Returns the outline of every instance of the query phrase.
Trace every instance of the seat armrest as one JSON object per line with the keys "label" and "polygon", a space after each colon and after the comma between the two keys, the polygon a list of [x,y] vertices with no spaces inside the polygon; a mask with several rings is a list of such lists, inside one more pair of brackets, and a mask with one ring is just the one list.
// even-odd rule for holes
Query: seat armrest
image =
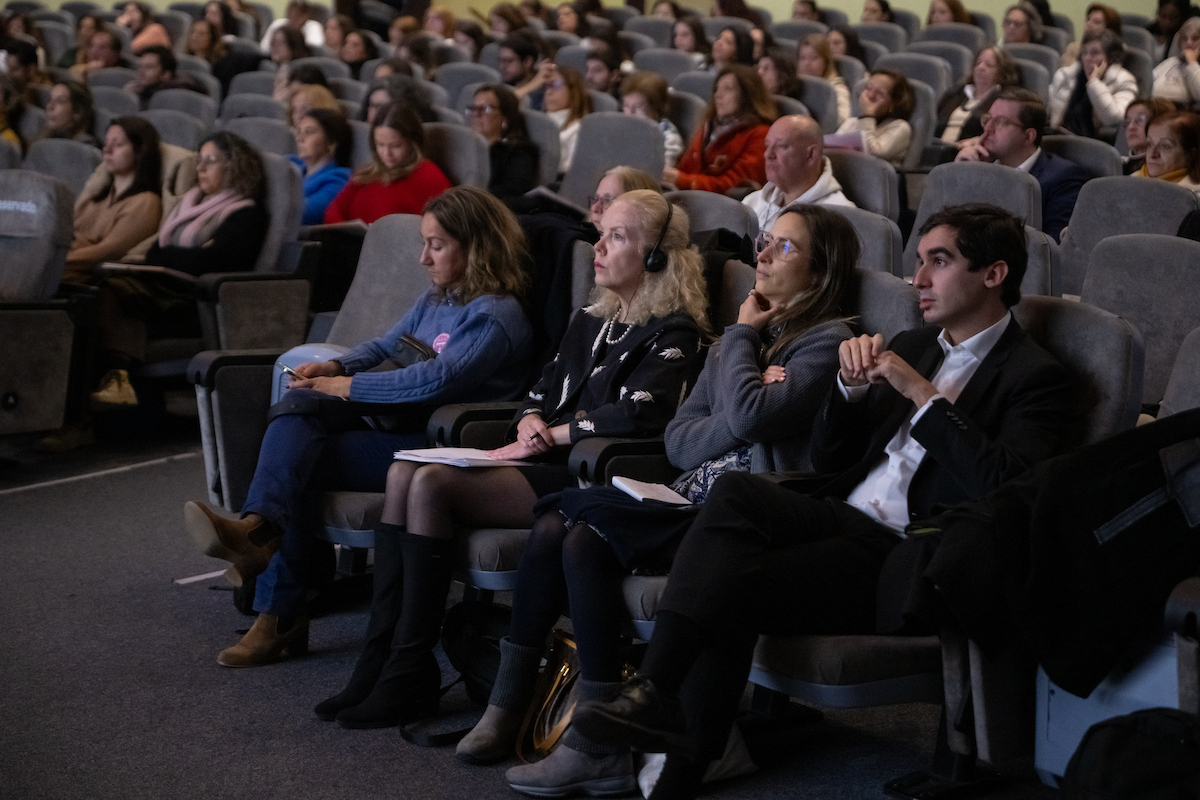
{"label": "seat armrest", "polygon": [[96,272],[103,277],[109,277],[125,275],[134,277],[141,276],[145,277],[154,276],[168,279],[183,284],[190,288],[196,286],[198,282],[197,277],[188,273],[164,267],[145,265],[137,265],[113,262],[105,262],[96,267]]}
{"label": "seat armrest", "polygon": [[263,272],[244,271],[240,272],[212,272],[201,275],[197,280],[197,296],[200,301],[218,302],[220,289],[223,284],[237,282],[251,282],[292,281],[301,279],[295,275],[281,272]]}
{"label": "seat armrest", "polygon": [[273,348],[271,349],[237,350],[214,350],[204,351],[194,356],[188,366],[186,373],[187,380],[192,384],[209,388],[213,386],[217,370],[227,366],[251,366],[272,365],[283,354],[283,350]]}
{"label": "seat armrest", "polygon": [[515,401],[488,403],[468,403],[448,404],[437,408],[430,417],[427,428],[427,440],[431,446],[460,446],[463,430],[468,425],[474,423],[499,422],[510,422],[520,405]]}
{"label": "seat armrest", "polygon": [[1168,597],[1164,618],[1165,627],[1170,631],[1177,632],[1195,638],[1200,628],[1200,577],[1193,576],[1179,583]]}
{"label": "seat armrest", "polygon": [[588,437],[573,444],[569,457],[568,467],[572,474],[584,480],[596,483],[608,483],[613,475],[613,469],[620,464],[620,474],[640,480],[655,482],[668,481],[680,471],[671,465],[665,456],[665,444],[663,438],[630,438]]}

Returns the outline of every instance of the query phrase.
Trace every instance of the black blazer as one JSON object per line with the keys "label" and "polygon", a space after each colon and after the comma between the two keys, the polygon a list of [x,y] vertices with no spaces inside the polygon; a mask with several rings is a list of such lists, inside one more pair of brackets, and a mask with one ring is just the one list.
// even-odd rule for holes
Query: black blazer
{"label": "black blazer", "polygon": [[1030,168],[1030,174],[1039,182],[1042,196],[1042,231],[1059,242],[1062,229],[1067,226],[1079,193],[1083,185],[1090,177],[1084,169],[1073,162],[1043,151]]}
{"label": "black blazer", "polygon": [[[929,518],[935,510],[984,496],[1005,481],[1026,471],[1029,467],[1065,449],[1071,437],[1074,390],[1071,376],[1054,358],[1032,341],[1014,320],[973,374],[955,404],[939,398],[912,428],[912,435],[927,451],[908,489],[910,520]],[[816,493],[845,499],[879,462],[889,441],[915,410],[913,404],[886,383],[871,386],[866,401],[847,404],[834,384],[815,427],[812,448],[814,466],[822,473],[842,473]],[[937,340],[940,329],[932,326],[899,333],[888,347],[928,379],[940,364],[943,355]]]}

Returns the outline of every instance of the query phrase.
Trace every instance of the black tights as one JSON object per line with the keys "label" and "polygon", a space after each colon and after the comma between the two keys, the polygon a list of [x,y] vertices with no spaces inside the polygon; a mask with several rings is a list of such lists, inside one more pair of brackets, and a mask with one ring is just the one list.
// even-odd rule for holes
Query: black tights
{"label": "black tights", "polygon": [[541,516],[535,523],[521,559],[513,604],[513,614],[509,638],[515,644],[523,646],[541,646],[568,601],[584,680],[620,681],[622,664],[619,655],[621,624],[628,617],[620,584],[627,572],[617,559],[610,546],[589,526],[580,522],[568,530],[562,514],[552,511]]}

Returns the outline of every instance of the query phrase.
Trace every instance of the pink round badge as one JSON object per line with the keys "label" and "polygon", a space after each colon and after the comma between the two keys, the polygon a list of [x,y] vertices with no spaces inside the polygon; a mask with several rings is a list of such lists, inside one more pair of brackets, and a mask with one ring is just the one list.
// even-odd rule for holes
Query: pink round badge
{"label": "pink round badge", "polygon": [[441,333],[432,341],[432,349],[439,354],[443,351],[449,340],[449,333]]}

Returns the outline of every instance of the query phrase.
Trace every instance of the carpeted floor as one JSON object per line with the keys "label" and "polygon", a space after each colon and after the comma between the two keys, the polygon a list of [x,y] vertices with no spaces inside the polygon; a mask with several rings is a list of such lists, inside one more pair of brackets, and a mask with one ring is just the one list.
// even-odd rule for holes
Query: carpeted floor
{"label": "carpeted floor", "polygon": [[[216,665],[216,652],[235,641],[251,620],[236,611],[219,578],[180,586],[173,580],[218,570],[225,565],[197,553],[181,528],[181,504],[203,496],[203,463],[198,451],[185,441],[171,453],[149,448],[144,460],[159,459],[151,465],[24,489],[10,487],[34,481],[14,479],[0,495],[0,536],[5,554],[0,574],[0,798],[288,798],[486,798],[515,796],[503,781],[503,767],[465,767],[454,760],[452,748],[422,749],[404,743],[396,730],[348,731],[314,717],[311,705],[341,688],[353,665],[367,613],[361,605],[313,621],[310,656],[265,668],[232,671]],[[714,786],[708,795],[723,798],[881,798],[883,781],[929,765],[939,710],[929,705],[891,708],[827,712],[824,722],[753,738],[750,746],[762,768],[756,775]],[[1053,798],[1053,792],[1029,782],[994,797]],[[456,690],[445,704],[463,719],[479,712]],[[47,466],[43,477],[66,475]]]}

